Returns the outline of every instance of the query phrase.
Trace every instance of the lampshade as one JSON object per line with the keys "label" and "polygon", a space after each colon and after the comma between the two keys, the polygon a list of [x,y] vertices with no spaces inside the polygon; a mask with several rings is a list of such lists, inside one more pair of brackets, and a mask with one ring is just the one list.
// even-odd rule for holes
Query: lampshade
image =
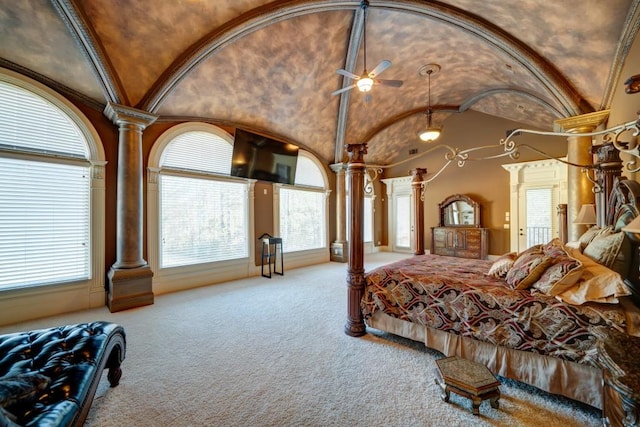
{"label": "lampshade", "polygon": [[369,92],[372,88],[374,82],[371,78],[367,77],[365,77],[359,79],[356,84],[358,88],[361,92]]}
{"label": "lampshade", "polygon": [[579,224],[592,225],[597,223],[596,215],[595,206],[594,204],[583,204],[573,224]]}
{"label": "lampshade", "polygon": [[621,230],[626,232],[640,234],[640,217],[636,217],[634,220],[622,228]]}
{"label": "lampshade", "polygon": [[433,127],[429,127],[420,133],[419,132],[419,137],[422,141],[429,142],[436,140],[440,136],[441,132],[440,128]]}

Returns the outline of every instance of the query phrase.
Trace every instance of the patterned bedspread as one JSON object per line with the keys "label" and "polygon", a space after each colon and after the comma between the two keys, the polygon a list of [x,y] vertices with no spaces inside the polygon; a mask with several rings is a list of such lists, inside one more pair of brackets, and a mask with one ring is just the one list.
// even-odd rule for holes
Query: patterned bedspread
{"label": "patterned bedspread", "polygon": [[366,274],[366,285],[362,308],[365,320],[380,310],[393,317],[482,341],[514,349],[534,352],[594,366],[596,357],[595,338],[590,331],[591,327],[608,325],[625,331],[625,315],[621,306],[610,304],[587,304],[580,306],[573,306],[541,294],[533,294],[528,290],[513,290],[502,280],[485,275],[493,261],[467,259],[433,255],[420,255],[377,268]]}

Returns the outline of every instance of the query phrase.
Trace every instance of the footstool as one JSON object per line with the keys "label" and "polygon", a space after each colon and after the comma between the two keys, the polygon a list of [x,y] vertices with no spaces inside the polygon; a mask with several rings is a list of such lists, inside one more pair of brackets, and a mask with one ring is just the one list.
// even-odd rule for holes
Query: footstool
{"label": "footstool", "polygon": [[448,403],[451,392],[472,400],[473,415],[479,415],[479,407],[482,402],[488,399],[492,408],[499,408],[499,403],[500,393],[499,389],[500,383],[487,367],[481,364],[465,359],[454,356],[436,360],[436,384],[442,389],[441,398]]}

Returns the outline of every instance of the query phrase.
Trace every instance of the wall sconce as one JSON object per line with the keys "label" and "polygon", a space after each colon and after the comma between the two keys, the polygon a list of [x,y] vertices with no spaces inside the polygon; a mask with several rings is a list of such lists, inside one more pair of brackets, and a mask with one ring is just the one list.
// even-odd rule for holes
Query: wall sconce
{"label": "wall sconce", "polygon": [[572,223],[576,224],[593,225],[597,223],[595,207],[595,204],[583,204],[574,222]]}

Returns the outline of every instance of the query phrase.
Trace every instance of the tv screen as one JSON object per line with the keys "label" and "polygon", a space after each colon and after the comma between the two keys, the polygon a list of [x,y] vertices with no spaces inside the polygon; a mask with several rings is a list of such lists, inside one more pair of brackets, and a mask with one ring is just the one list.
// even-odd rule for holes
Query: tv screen
{"label": "tv screen", "polygon": [[237,129],[235,135],[232,158],[231,175],[234,176],[294,185],[298,151],[297,146],[239,129]]}

